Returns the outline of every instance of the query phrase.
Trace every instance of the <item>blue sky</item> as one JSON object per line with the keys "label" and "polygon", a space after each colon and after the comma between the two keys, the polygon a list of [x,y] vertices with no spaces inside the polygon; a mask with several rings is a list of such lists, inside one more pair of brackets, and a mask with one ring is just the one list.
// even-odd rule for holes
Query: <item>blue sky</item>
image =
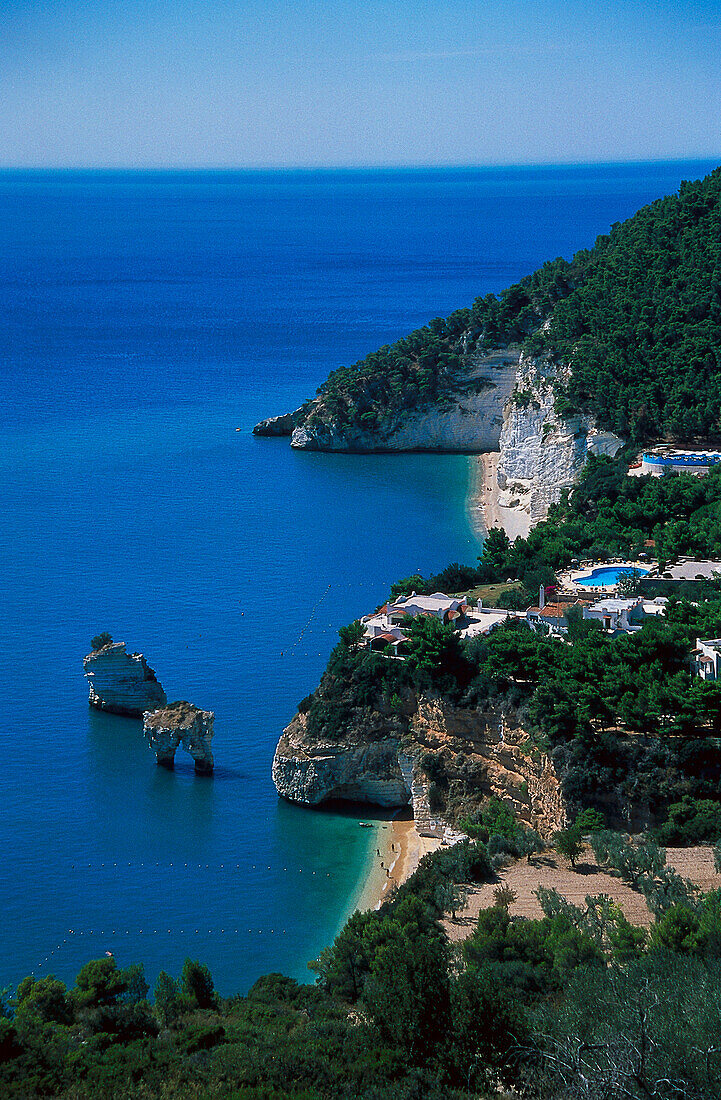
{"label": "blue sky", "polygon": [[0,166],[300,166],[508,164],[721,157],[721,0],[295,0],[3,0],[0,44]]}

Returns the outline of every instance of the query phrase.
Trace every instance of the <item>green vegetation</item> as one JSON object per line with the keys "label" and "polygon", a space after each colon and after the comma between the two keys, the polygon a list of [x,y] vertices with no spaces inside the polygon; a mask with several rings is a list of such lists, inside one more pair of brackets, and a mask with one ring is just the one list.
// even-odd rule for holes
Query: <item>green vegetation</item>
{"label": "green vegetation", "polygon": [[657,831],[659,841],[663,844],[678,846],[688,846],[718,841],[721,837],[721,803],[708,799],[696,799],[686,796],[680,801],[669,806],[667,820]]}
{"label": "green vegetation", "polygon": [[675,438],[718,437],[721,427],[721,168],[703,180],[683,183],[678,194],[656,201],[597,241],[595,249],[574,258],[583,269],[582,282],[554,310],[547,344],[553,355],[573,364],[566,400],[593,413],[602,425],[634,439],[664,436]]}
{"label": "green vegetation", "polygon": [[[717,811],[721,778],[721,685],[691,676],[689,657],[697,636],[714,637],[721,635],[721,584],[716,580],[679,585],[667,604],[665,617],[648,618],[639,632],[612,640],[595,624],[570,613],[568,644],[510,621],[487,636],[461,643],[451,629],[430,618],[406,622],[411,649],[406,662],[392,661],[359,645],[360,627],[348,628],[332,655],[318,691],[301,705],[308,710],[310,735],[345,737],[352,728],[406,737],[419,693],[439,694],[454,704],[489,711],[512,708],[541,749],[551,754],[570,810],[594,812],[579,824],[582,832],[594,832],[602,822],[594,814],[620,825],[630,807],[633,819],[661,826],[669,816],[668,830],[659,835],[664,843],[692,843],[721,837]],[[502,531],[490,531],[483,556],[474,567],[455,564],[427,579],[417,575],[394,584],[394,592],[466,591],[481,583],[502,584],[508,576],[516,578],[511,594],[522,608],[538,601],[538,583],[553,584],[556,570],[587,554],[602,559],[617,555],[636,557],[650,541],[667,556],[688,552],[721,558],[721,468],[704,477],[628,478],[620,462],[600,457],[589,462],[579,485],[526,538],[510,543]],[[487,824],[477,814],[483,778],[467,764],[455,769],[447,755],[431,753],[427,762],[432,808],[460,822],[469,834],[483,839]],[[518,834],[509,850],[522,855]]]}
{"label": "green vegetation", "polygon": [[440,403],[473,386],[464,369],[470,355],[521,341],[528,352],[572,365],[572,375],[565,388],[559,385],[557,411],[591,411],[601,424],[634,441],[665,436],[681,439],[721,436],[721,229],[721,168],[702,180],[682,183],[679,193],[653,202],[569,261],[555,259],[501,293],[477,298],[470,309],[459,309],[446,319],[439,319],[350,366],[335,370],[318,390],[318,401],[305,404],[304,415],[309,426],[317,422],[374,432],[383,422],[425,405]]}
{"label": "green vegetation", "polygon": [[113,639],[109,632],[102,632],[91,639],[91,647],[93,652],[98,651],[108,645],[113,644]]}
{"label": "green vegetation", "polygon": [[[438,918],[462,899],[461,884],[490,878],[489,846],[502,835],[488,832],[488,843],[466,843],[425,856],[413,876],[376,911],[356,912],[312,966],[317,985],[305,987],[279,973],[260,978],[245,997],[219,998],[207,967],[188,958],[179,980],[161,972],[151,1002],[141,966],[120,969],[112,957],[86,963],[71,990],[54,977],[26,978],[4,1003],[0,1023],[0,1092],[9,1098],[57,1097],[63,1100],[142,1100],[150,1096],[228,1100],[442,1100],[502,1096],[507,1089],[530,1100],[588,1095],[620,1100],[630,1096],[711,1098],[721,1091],[721,1060],[717,1044],[721,1015],[721,890],[697,898],[694,890],[655,912],[650,934],[632,926],[609,896],[587,896],[583,906],[571,904],[554,890],[538,888],[543,917],[534,921],[509,915],[515,892],[501,886],[466,940],[456,947],[449,943]],[[512,837],[517,830],[500,803],[488,803],[487,824]],[[624,839],[605,834],[606,850],[622,851]]]}
{"label": "green vegetation", "polygon": [[561,856],[569,861],[572,868],[575,868],[576,861],[583,851],[583,842],[581,830],[577,824],[566,829],[558,831],[554,834],[554,845]]}

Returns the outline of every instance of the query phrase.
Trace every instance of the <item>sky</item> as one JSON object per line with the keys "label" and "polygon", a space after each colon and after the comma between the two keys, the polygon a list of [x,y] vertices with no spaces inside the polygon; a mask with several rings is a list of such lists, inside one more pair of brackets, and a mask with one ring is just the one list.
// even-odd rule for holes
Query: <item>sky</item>
{"label": "sky", "polygon": [[128,0],[0,0],[0,167],[278,167],[529,164],[721,157],[721,0]]}

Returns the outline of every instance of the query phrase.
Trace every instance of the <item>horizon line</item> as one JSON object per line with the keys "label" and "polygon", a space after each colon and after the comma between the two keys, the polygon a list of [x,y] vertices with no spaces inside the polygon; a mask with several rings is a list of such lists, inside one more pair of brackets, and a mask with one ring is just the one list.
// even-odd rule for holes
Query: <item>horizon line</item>
{"label": "horizon line", "polygon": [[609,160],[566,160],[450,163],[424,162],[409,164],[380,163],[356,164],[290,164],[286,165],[268,164],[229,165],[199,164],[192,165],[82,164],[50,164],[44,165],[0,164],[0,172],[156,172],[302,172],[405,171],[465,171],[546,168],[578,168],[598,166],[613,167],[694,163],[706,162],[721,165],[721,153],[715,156],[704,155],[652,158],[647,157]]}

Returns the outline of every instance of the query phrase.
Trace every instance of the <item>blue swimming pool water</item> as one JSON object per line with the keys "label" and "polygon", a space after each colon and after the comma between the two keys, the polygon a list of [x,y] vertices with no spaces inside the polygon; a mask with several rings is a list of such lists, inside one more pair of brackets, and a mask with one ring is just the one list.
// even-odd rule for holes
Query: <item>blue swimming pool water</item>
{"label": "blue swimming pool water", "polygon": [[607,587],[619,583],[621,578],[632,573],[643,575],[648,574],[649,569],[625,566],[600,567],[595,569],[585,577],[576,579],[576,584],[586,587]]}

